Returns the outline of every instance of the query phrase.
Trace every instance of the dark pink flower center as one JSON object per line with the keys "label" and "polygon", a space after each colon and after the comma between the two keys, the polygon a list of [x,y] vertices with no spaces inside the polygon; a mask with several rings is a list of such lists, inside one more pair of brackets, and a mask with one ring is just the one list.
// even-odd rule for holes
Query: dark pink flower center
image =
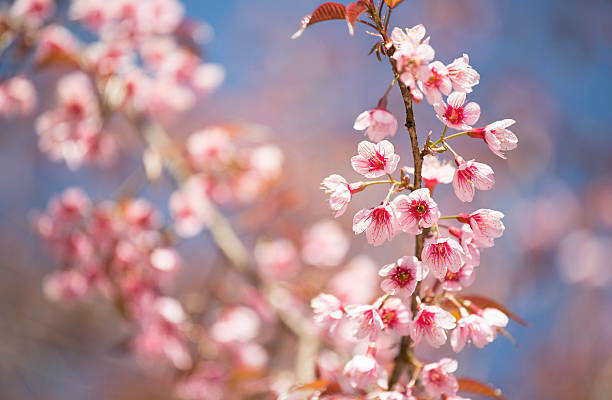
{"label": "dark pink flower center", "polygon": [[418,321],[419,325],[424,326],[431,327],[435,325],[435,314],[431,312],[427,311],[422,311],[418,319]]}
{"label": "dark pink flower center", "polygon": [[426,202],[422,200],[417,200],[419,201],[414,201],[410,206],[411,211],[421,216],[427,212],[428,210],[428,206]]}
{"label": "dark pink flower center", "polygon": [[385,325],[386,326],[390,326],[394,324],[396,320],[397,316],[397,314],[395,310],[383,309],[382,314],[381,312],[381,317]]}
{"label": "dark pink flower center", "polygon": [[385,165],[385,156],[377,152],[373,155],[373,156],[368,158],[368,163],[370,170],[372,170],[383,169]]}
{"label": "dark pink flower center", "polygon": [[454,124],[462,122],[464,118],[464,114],[463,116],[464,111],[463,107],[455,108],[449,105],[446,109],[445,112],[444,117],[449,121]]}
{"label": "dark pink flower center", "polygon": [[439,385],[444,382],[444,375],[437,370],[438,369],[434,369],[429,372],[429,381],[433,383]]}
{"label": "dark pink flower center", "polygon": [[397,267],[394,272],[392,276],[393,281],[400,287],[404,287],[414,280],[414,275],[413,277],[412,271],[405,267]]}

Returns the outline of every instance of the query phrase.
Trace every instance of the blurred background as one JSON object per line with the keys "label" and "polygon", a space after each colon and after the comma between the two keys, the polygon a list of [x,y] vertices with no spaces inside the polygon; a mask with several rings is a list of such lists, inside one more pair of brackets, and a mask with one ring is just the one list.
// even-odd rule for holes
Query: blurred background
{"label": "blurred background", "polygon": [[[475,284],[468,291],[497,298],[531,324],[527,329],[514,324],[508,329],[520,345],[516,347],[503,337],[481,350],[472,348],[460,354],[460,370],[502,388],[509,399],[608,399],[612,390],[612,269],[608,253],[612,247],[612,130],[609,125],[612,60],[612,2],[605,0],[563,1],[407,0],[393,12],[392,26],[408,27],[424,23],[438,59],[446,64],[466,52],[482,79],[469,98],[482,106],[481,124],[512,117],[520,146],[504,161],[493,155],[481,141],[460,140],[456,148],[466,159],[475,158],[492,166],[497,174],[494,190],[479,193],[470,207],[503,210],[506,232],[493,249],[485,250]],[[284,233],[331,216],[318,182],[333,172],[358,181],[348,162],[362,136],[351,128],[357,114],[374,106],[392,78],[388,66],[367,55],[373,41],[359,25],[351,38],[344,23],[320,23],[306,30],[298,40],[289,40],[302,18],[320,3],[316,1],[241,0],[210,1],[184,0],[187,15],[211,24],[215,36],[206,49],[206,59],[226,67],[225,85],[202,106],[174,125],[177,138],[204,124],[247,122],[269,127],[271,139],[286,152],[285,188],[297,191],[300,200],[276,217],[267,230]],[[167,382],[153,378],[133,360],[115,353],[116,334],[112,309],[95,303],[64,307],[46,301],[41,291],[41,278],[57,267],[32,232],[31,211],[44,208],[50,197],[70,186],[82,186],[93,199],[108,199],[139,163],[138,149],[124,149],[119,160],[109,167],[86,167],[71,173],[64,164],[49,162],[38,150],[32,120],[0,120],[0,399],[162,399]],[[179,245],[185,266],[177,290],[195,290],[193,282],[215,263],[214,249],[204,234]],[[351,254],[368,254],[379,266],[413,247],[399,239],[373,250],[362,235],[352,241]],[[431,128],[437,138],[441,127],[428,103],[415,105],[417,128],[421,142]],[[140,193],[166,211],[170,184],[164,181]],[[437,196],[446,215],[464,211],[449,187],[442,187]],[[380,197],[380,192],[361,196],[338,221],[350,235],[352,212]],[[401,128],[393,142],[404,163],[410,164],[409,137]],[[388,106],[400,121],[404,118],[399,91],[393,89]],[[43,76],[34,76],[34,81],[50,93],[53,89]]]}

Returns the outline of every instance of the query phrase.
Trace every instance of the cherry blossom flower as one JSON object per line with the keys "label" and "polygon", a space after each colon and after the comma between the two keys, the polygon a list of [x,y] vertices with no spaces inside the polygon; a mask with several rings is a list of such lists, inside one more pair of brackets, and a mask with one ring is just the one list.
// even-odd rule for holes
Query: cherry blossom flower
{"label": "cherry blossom flower", "polygon": [[496,327],[502,328],[508,325],[509,320],[507,316],[501,311],[495,308],[486,308],[479,313],[491,326]]}
{"label": "cherry blossom flower", "polygon": [[394,27],[391,34],[391,39],[394,46],[399,49],[406,43],[413,45],[417,45],[423,42],[427,43],[429,39],[423,40],[425,36],[426,32],[426,28],[421,23],[411,28],[407,28],[403,30],[398,27]]}
{"label": "cherry blossom flower", "polygon": [[355,234],[359,234],[365,231],[368,242],[375,246],[379,246],[386,240],[392,240],[393,238],[400,229],[395,212],[391,205],[387,204],[367,209],[363,209],[356,213],[353,219],[353,230]]}
{"label": "cherry blossom flower", "polygon": [[63,271],[57,271],[45,277],[43,281],[43,291],[46,297],[53,301],[57,301],[66,302],[78,300],[82,298],[89,292],[90,286],[86,277],[81,271],[74,269]]}
{"label": "cherry blossom flower", "polygon": [[461,246],[456,240],[449,238],[441,238],[441,237],[425,244],[422,254],[422,261],[438,279],[442,280],[446,275],[448,269],[452,272],[458,272],[465,259],[465,255]]}
{"label": "cherry blossom flower", "polygon": [[495,182],[494,173],[491,167],[485,164],[477,162],[473,160],[465,161],[462,157],[458,156],[455,160],[457,165],[458,166],[453,179],[453,186],[455,193],[460,200],[464,202],[472,202],[475,193],[475,189],[484,190],[490,190]]}
{"label": "cherry blossom flower", "polygon": [[358,146],[359,155],[351,157],[351,163],[354,170],[368,178],[374,178],[393,173],[396,169],[400,159],[399,155],[395,154],[393,144],[386,139],[377,144],[366,141],[360,142]]}
{"label": "cherry blossom flower", "polygon": [[17,116],[25,116],[30,114],[35,110],[37,100],[36,91],[32,83],[25,77],[18,75],[0,83],[0,116],[8,117]]}
{"label": "cherry blossom flower", "polygon": [[411,327],[410,336],[415,343],[419,343],[424,337],[430,345],[437,348],[446,342],[447,336],[445,330],[453,329],[456,325],[454,316],[448,312],[437,306],[428,306],[422,303],[419,307]]}
{"label": "cherry blossom flower", "polygon": [[465,257],[465,265],[476,267],[480,264],[480,252],[477,244],[475,240],[474,234],[471,228],[468,224],[464,224],[461,229],[452,226],[448,228],[449,232],[454,236],[458,238],[461,245],[464,251]]}
{"label": "cherry blossom flower", "polygon": [[[433,155],[424,155],[422,167],[422,178],[426,188],[427,187],[432,194],[437,184],[448,184],[452,182],[455,171],[455,168],[448,161],[442,162]],[[405,169],[409,173],[414,174],[414,167],[409,167]]]}
{"label": "cherry blossom flower", "polygon": [[345,257],[350,245],[349,241],[341,227],[334,220],[325,220],[317,223],[311,227],[304,233],[303,237],[302,258],[308,264],[323,268],[333,267],[339,265]]}
{"label": "cherry blossom flower", "polygon": [[326,193],[330,194],[330,200],[329,198],[330,208],[334,211],[336,211],[335,215],[336,218],[343,215],[352,197],[352,194],[363,189],[363,182],[358,182],[350,185],[341,175],[333,174],[323,180],[321,187]]}
{"label": "cherry blossom flower", "polygon": [[419,77],[419,79],[422,83],[423,91],[429,103],[434,104],[442,102],[442,95],[448,96],[452,90],[452,85],[447,68],[439,61],[435,61],[429,64],[427,70],[421,70]]}
{"label": "cherry blossom flower", "polygon": [[188,137],[187,144],[187,150],[191,161],[199,170],[212,170],[219,169],[222,165],[230,160],[234,156],[235,148],[228,133],[225,129],[218,127],[210,127],[195,132]]}
{"label": "cherry blossom flower", "polygon": [[383,108],[377,108],[365,111],[356,118],[353,128],[359,131],[365,131],[371,141],[377,143],[384,139],[385,137],[394,136],[397,131],[398,123],[393,114]]}
{"label": "cherry blossom flower", "polygon": [[463,307],[460,310],[461,317],[457,322],[457,328],[451,333],[450,340],[451,346],[455,352],[461,351],[464,347],[466,343],[472,343],[479,348],[483,348],[486,344],[490,343],[495,339],[496,333],[495,329],[490,325],[486,319],[476,314],[469,314]]}
{"label": "cherry blossom flower", "polygon": [[[385,330],[391,330],[402,336],[409,335],[412,321],[410,309],[403,304],[401,299],[396,297],[391,297],[386,300],[379,311]],[[380,298],[375,304],[380,303]]]}
{"label": "cherry blossom flower", "polygon": [[393,264],[389,264],[382,267],[378,274],[382,277],[387,277],[381,283],[381,288],[385,293],[399,297],[405,300],[409,299],[414,292],[418,281],[424,280],[428,273],[428,268],[414,256],[406,256],[399,259]]}
{"label": "cherry blossom flower", "polygon": [[424,41],[420,40],[424,36],[425,32],[424,28],[417,26],[415,30],[406,32],[405,39],[401,40],[399,34],[402,31],[396,31],[396,40],[400,39],[399,48],[398,45],[392,57],[396,62],[397,68],[400,74],[400,78],[405,84],[411,88],[415,88],[418,77],[427,74],[428,65],[433,59],[435,55],[434,49],[428,44],[428,40]]}
{"label": "cherry blossom flower", "polygon": [[[368,302],[375,296],[378,289],[377,272],[379,267],[369,256],[361,255],[352,259],[345,268],[332,277],[328,285],[329,290],[345,303],[356,304],[360,304]],[[354,285],[358,281],[361,285]]]}
{"label": "cherry blossom flower", "polygon": [[70,31],[63,26],[54,24],[47,26],[41,30],[40,35],[38,39],[36,51],[34,57],[37,63],[43,63],[49,60],[58,60],[73,63],[78,61],[79,42]]}
{"label": "cherry blossom flower", "polygon": [[387,386],[387,372],[378,362],[373,355],[368,354],[364,355],[356,355],[345,365],[344,374],[348,376],[351,386],[355,388],[365,390],[375,385],[384,388]]}
{"label": "cherry blossom flower", "polygon": [[467,265],[463,265],[458,272],[452,272],[448,270],[444,279],[441,286],[443,290],[452,291],[459,291],[466,287],[470,286],[474,282],[475,278],[473,266]]}
{"label": "cherry blossom flower", "polygon": [[440,212],[437,205],[430,195],[430,190],[426,188],[423,188],[412,191],[409,195],[400,195],[395,198],[392,203],[397,215],[398,221],[403,231],[413,234],[419,234],[422,228],[427,228],[433,226],[438,220],[440,216]]}
{"label": "cherry blossom flower", "polygon": [[514,133],[507,128],[513,125],[515,121],[511,119],[505,119],[486,125],[485,127],[472,129],[469,133],[470,137],[482,138],[489,147],[492,152],[503,159],[507,159],[503,151],[507,151],[515,149],[517,147],[518,139]]}
{"label": "cherry blossom flower", "polygon": [[37,26],[41,25],[55,10],[55,4],[54,0],[16,0],[13,4],[10,10],[11,16],[18,19],[22,19],[27,25]]}
{"label": "cherry blossom flower", "polygon": [[329,329],[329,331],[333,331],[344,315],[344,310],[342,304],[338,298],[330,294],[321,293],[316,297],[311,300],[311,305],[314,315],[314,319],[318,326],[325,329]]}
{"label": "cherry blossom flower", "polygon": [[255,260],[262,275],[270,279],[280,280],[288,278],[296,274],[300,267],[297,250],[293,244],[288,239],[280,239],[272,241],[261,241],[256,244],[254,251]]}
{"label": "cherry blossom flower", "polygon": [[505,215],[498,211],[487,209],[480,209],[470,214],[460,214],[457,219],[461,222],[469,223],[474,235],[474,240],[479,247],[492,247],[494,244],[494,239],[501,237],[505,228],[502,219]]}
{"label": "cherry blossom flower", "polygon": [[480,106],[474,102],[470,102],[465,106],[466,94],[463,92],[452,92],[447,99],[447,104],[441,102],[434,104],[434,108],[437,114],[437,118],[450,128],[462,130],[468,130],[472,129],[472,125],[477,122],[480,116]]}
{"label": "cherry blossom flower", "polygon": [[448,75],[451,80],[454,91],[468,93],[472,92],[472,88],[479,83],[480,75],[469,64],[469,57],[467,54],[463,54],[463,56],[454,60],[453,62],[447,65]]}
{"label": "cherry blossom flower", "polygon": [[436,363],[431,363],[424,366],[421,376],[421,380],[426,391],[429,396],[436,398],[443,394],[447,396],[454,396],[460,388],[456,379],[452,374],[456,371],[458,366],[457,361],[448,358],[444,358]]}
{"label": "cherry blossom flower", "polygon": [[256,338],[260,331],[261,327],[261,320],[257,313],[252,308],[241,306],[237,306],[226,309],[210,329],[210,334],[213,339],[221,343],[232,343],[230,342],[246,343]]}
{"label": "cherry blossom flower", "polygon": [[367,338],[372,342],[376,340],[380,332],[385,326],[377,305],[352,305],[344,307],[349,318],[358,320],[358,325],[353,333],[357,339],[363,339]]}
{"label": "cherry blossom flower", "polygon": [[205,177],[198,175],[194,175],[187,180],[183,187],[171,194],[169,201],[169,206],[170,212],[174,221],[174,227],[178,235],[185,238],[197,235],[208,223],[213,215],[212,206],[207,194],[207,182]]}

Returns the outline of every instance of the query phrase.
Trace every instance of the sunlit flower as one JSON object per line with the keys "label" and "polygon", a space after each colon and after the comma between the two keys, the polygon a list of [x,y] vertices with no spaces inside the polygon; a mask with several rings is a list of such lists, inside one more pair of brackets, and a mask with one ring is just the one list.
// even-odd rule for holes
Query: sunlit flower
{"label": "sunlit flower", "polygon": [[438,119],[451,128],[462,130],[467,130],[471,129],[473,124],[477,122],[480,116],[480,106],[474,102],[470,102],[465,106],[466,94],[463,92],[452,92],[447,99],[447,104],[441,102],[434,104]]}
{"label": "sunlit flower", "polygon": [[410,298],[414,291],[418,282],[424,279],[427,275],[428,271],[427,267],[414,256],[406,256],[397,260],[397,263],[385,265],[379,272],[379,276],[387,278],[381,282],[381,287],[384,292],[388,294],[397,296],[405,300]]}
{"label": "sunlit flower", "polygon": [[369,110],[365,111],[356,118],[353,128],[359,131],[365,131],[371,141],[377,143],[384,139],[385,137],[394,136],[398,127],[397,121],[393,114],[385,109],[379,108]]}
{"label": "sunlit flower", "polygon": [[447,271],[456,272],[460,269],[465,259],[465,255],[462,248],[457,241],[451,238],[444,238],[440,237],[425,244],[422,254],[422,261],[438,279],[442,280],[446,275]]}
{"label": "sunlit flower", "polygon": [[472,92],[472,88],[479,83],[479,74],[469,64],[469,57],[467,54],[463,54],[463,56],[454,60],[453,62],[447,65],[448,75],[451,80],[454,91],[468,93]]}
{"label": "sunlit flower", "polygon": [[315,322],[322,328],[331,330],[332,332],[344,315],[344,312],[342,304],[336,297],[330,294],[321,293],[316,297],[311,300],[311,306],[313,310]]}
{"label": "sunlit flower", "polygon": [[429,306],[421,304],[413,321],[410,333],[411,338],[415,343],[419,343],[424,338],[432,346],[438,348],[447,341],[446,330],[454,329],[456,325],[454,316],[448,312],[437,306]]}
{"label": "sunlit flower", "polygon": [[421,82],[424,94],[430,104],[434,104],[442,102],[442,95],[448,96],[452,90],[452,85],[451,80],[448,75],[448,69],[439,61],[435,61],[429,64],[427,70],[422,70],[418,78]]}
{"label": "sunlit flower", "polygon": [[428,395],[437,398],[441,395],[452,396],[456,395],[459,388],[457,380],[452,374],[456,371],[458,366],[457,361],[448,358],[444,358],[436,363],[431,363],[424,366],[421,376],[421,380]]}
{"label": "sunlit flower", "polygon": [[399,155],[395,154],[393,144],[386,139],[377,144],[366,141],[360,142],[358,146],[359,155],[351,157],[351,163],[354,170],[368,178],[374,178],[393,173],[397,167],[398,163],[400,159]]}
{"label": "sunlit flower", "polygon": [[413,234],[419,234],[422,228],[427,228],[433,226],[438,220],[440,216],[440,212],[436,203],[430,196],[430,190],[426,188],[422,188],[413,191],[408,195],[399,195],[393,201],[393,205],[400,225],[403,231]]}
{"label": "sunlit flower", "polygon": [[459,155],[456,159],[457,169],[453,181],[453,186],[455,193],[460,200],[464,202],[472,202],[475,193],[475,189],[484,190],[490,190],[495,182],[494,173],[491,167],[485,164],[473,161],[475,160],[466,161],[461,157]]}
{"label": "sunlit flower", "polygon": [[513,125],[515,121],[511,119],[506,119],[497,121],[480,128],[472,129],[469,133],[470,137],[482,138],[489,147],[491,151],[500,157],[506,160],[506,157],[503,151],[507,151],[515,149],[517,147],[518,139],[514,133],[507,128]]}
{"label": "sunlit flower", "polygon": [[494,239],[501,237],[505,228],[502,219],[505,215],[498,211],[487,209],[480,209],[470,214],[461,214],[458,219],[461,222],[469,223],[474,234],[474,238],[478,246],[483,247],[492,247],[494,244]]}
{"label": "sunlit flower", "polygon": [[353,219],[353,230],[355,234],[359,234],[365,231],[368,242],[375,246],[381,245],[386,240],[392,240],[400,228],[395,212],[391,205],[388,204],[368,209],[363,209],[356,213]]}
{"label": "sunlit flower", "polygon": [[387,385],[387,372],[372,355],[367,354],[365,355],[356,355],[345,365],[344,374],[348,376],[350,383],[352,387],[364,390],[376,385],[385,389]]}

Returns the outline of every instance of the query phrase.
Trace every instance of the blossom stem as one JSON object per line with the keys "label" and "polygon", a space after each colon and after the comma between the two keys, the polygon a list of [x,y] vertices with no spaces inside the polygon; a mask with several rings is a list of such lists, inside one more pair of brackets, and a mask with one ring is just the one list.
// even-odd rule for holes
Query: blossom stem
{"label": "blossom stem", "polygon": [[445,216],[438,218],[441,220],[456,219],[460,217],[456,215],[454,216]]}
{"label": "blossom stem", "polygon": [[449,127],[445,126],[444,132],[442,135],[442,137],[435,142],[431,144],[430,143],[430,147],[434,147],[447,140],[465,135],[466,135],[470,132],[468,131],[461,132],[445,137],[444,134],[448,128]]}
{"label": "blossom stem", "polygon": [[364,182],[364,185],[365,187],[377,184],[386,184],[384,183],[393,184],[397,182],[393,180],[384,180],[382,181],[374,181]]}

